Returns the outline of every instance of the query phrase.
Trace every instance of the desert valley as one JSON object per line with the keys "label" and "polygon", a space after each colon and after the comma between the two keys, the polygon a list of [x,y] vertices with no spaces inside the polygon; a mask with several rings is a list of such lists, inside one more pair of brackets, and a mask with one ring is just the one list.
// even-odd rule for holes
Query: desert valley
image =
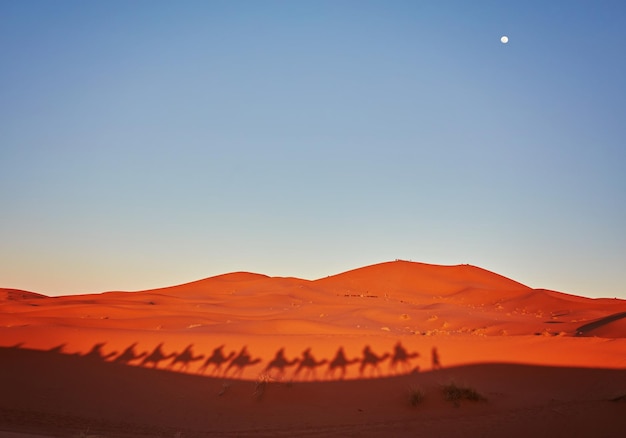
{"label": "desert valley", "polygon": [[92,437],[316,436],[535,437],[618,437],[626,430],[626,300],[612,298],[594,299],[530,287],[481,268],[468,265],[440,266],[398,260],[369,266],[312,281],[239,272],[155,290],[53,297],[17,290],[0,288],[0,436],[24,437],[43,436]]}

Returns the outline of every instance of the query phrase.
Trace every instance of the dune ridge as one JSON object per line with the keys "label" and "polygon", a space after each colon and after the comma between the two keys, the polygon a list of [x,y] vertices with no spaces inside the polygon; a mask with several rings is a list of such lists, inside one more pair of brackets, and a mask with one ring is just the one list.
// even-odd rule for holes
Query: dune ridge
{"label": "dune ridge", "polygon": [[[182,328],[186,323],[172,323],[176,318],[189,321],[188,325],[203,326],[226,325],[238,332],[255,320],[262,332],[276,330],[280,333],[288,333],[290,328],[278,329],[279,321],[307,321],[308,331],[303,328],[295,331],[317,334],[315,328],[334,324],[344,331],[347,327],[378,331],[387,327],[390,331],[415,334],[450,333],[480,333],[486,335],[530,335],[543,332],[569,336],[577,335],[584,324],[626,310],[625,300],[592,299],[529,287],[489,271],[469,265],[442,266],[400,261],[374,265],[312,281],[285,277],[275,277],[243,272],[221,275],[180,285],[138,292],[113,292],[75,296],[50,297],[24,292],[5,292],[2,299],[4,312],[0,324],[5,326],[35,324],[69,323],[78,326],[90,325],[106,328],[125,327],[135,322],[145,328]],[[622,339],[626,334],[619,320],[605,320],[600,331],[583,330],[585,334]],[[275,328],[263,330],[260,326],[268,321]]]}

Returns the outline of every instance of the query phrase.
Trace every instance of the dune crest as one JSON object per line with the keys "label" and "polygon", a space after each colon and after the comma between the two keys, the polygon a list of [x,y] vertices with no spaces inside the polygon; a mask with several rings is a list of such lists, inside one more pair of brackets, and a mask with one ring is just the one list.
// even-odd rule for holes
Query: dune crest
{"label": "dune crest", "polygon": [[0,303],[4,301],[16,301],[34,299],[42,298],[46,298],[48,296],[41,294],[27,291],[16,289],[0,288]]}
{"label": "dune crest", "polygon": [[4,289],[1,326],[72,326],[99,329],[179,330],[192,328],[197,332],[217,331],[236,334],[287,334],[294,333],[315,335],[342,334],[377,334],[383,331],[399,335],[471,334],[486,336],[511,335],[540,335],[578,336],[582,332],[595,336],[614,338],[626,337],[620,321],[602,323],[602,330],[590,330],[584,325],[626,311],[625,300],[585,298],[541,289],[534,289],[490,271],[470,265],[443,266],[403,261],[393,261],[367,266],[313,281],[287,277],[271,277],[261,274],[241,272],[220,275],[180,285],[136,292],[112,292],[75,296],[47,297],[29,292]]}

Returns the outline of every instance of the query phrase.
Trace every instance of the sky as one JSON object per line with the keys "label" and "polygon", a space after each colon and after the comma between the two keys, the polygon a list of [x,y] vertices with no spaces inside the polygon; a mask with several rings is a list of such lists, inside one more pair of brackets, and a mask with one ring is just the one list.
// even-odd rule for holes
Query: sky
{"label": "sky", "polygon": [[234,271],[314,279],[393,259],[448,265],[474,264],[530,286],[592,297],[626,297],[626,3],[619,0],[379,1],[241,1],[70,1],[0,0],[0,286],[54,295],[139,290],[173,285]]}

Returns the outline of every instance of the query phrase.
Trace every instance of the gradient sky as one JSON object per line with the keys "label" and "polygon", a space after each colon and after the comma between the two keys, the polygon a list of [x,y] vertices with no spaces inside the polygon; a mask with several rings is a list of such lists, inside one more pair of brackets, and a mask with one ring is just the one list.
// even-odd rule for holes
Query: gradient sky
{"label": "gradient sky", "polygon": [[626,3],[620,0],[430,1],[64,1],[0,0],[0,285],[56,295],[164,287],[237,270],[313,279],[396,258],[436,264],[473,264],[535,287],[594,297],[626,297]]}

